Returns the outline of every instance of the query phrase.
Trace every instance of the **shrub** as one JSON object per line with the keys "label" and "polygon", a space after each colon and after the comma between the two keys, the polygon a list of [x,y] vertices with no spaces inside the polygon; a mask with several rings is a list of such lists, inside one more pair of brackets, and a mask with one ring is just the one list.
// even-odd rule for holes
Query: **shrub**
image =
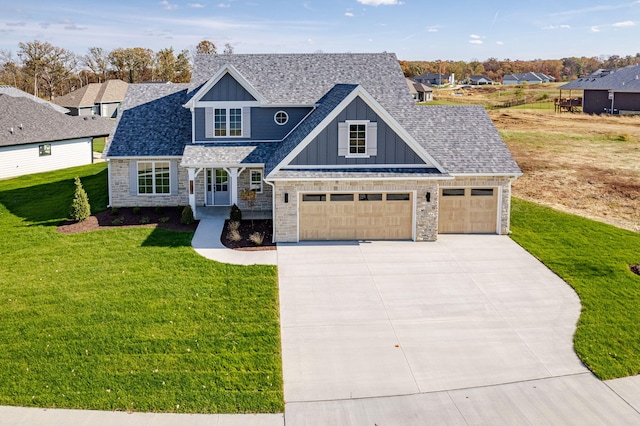
{"label": "shrub", "polygon": [[111,215],[116,216],[119,214],[119,209],[115,207],[112,207],[111,210]]}
{"label": "shrub", "polygon": [[182,211],[181,218],[181,223],[184,224],[188,225],[194,223],[195,219],[194,216],[193,211],[190,205],[186,205],[183,209]]}
{"label": "shrub", "polygon": [[155,213],[158,214],[162,214],[164,211],[163,207],[159,206],[156,206],[154,209]]}
{"label": "shrub", "polygon": [[264,234],[263,233],[255,232],[249,235],[249,240],[254,243],[254,244],[259,246],[263,244],[264,236]]}
{"label": "shrub", "polygon": [[76,187],[74,197],[71,208],[71,218],[78,222],[83,221],[89,217],[91,213],[90,210],[90,206],[87,194],[83,187],[79,177],[75,177],[74,182]]}
{"label": "shrub", "polygon": [[227,239],[231,241],[236,242],[240,241],[242,239],[241,235],[238,230],[230,230],[227,235]]}
{"label": "shrub", "polygon": [[236,221],[230,221],[229,220],[228,225],[229,230],[237,231],[238,230],[240,226],[240,222]]}
{"label": "shrub", "polygon": [[112,220],[111,224],[115,226],[118,226],[123,224],[124,222],[124,218],[122,217],[120,217],[113,220]]}
{"label": "shrub", "polygon": [[242,219],[242,213],[239,207],[235,204],[233,204],[230,211],[230,220],[235,221],[241,221]]}
{"label": "shrub", "polygon": [[141,219],[139,221],[140,224],[149,224],[150,222],[150,218],[147,216],[143,216],[145,217],[141,217]]}
{"label": "shrub", "polygon": [[159,220],[160,223],[165,223],[169,222],[170,218],[171,217],[161,217]]}
{"label": "shrub", "polygon": [[141,208],[139,206],[135,206],[134,208],[133,206],[132,212],[137,215],[141,213]]}

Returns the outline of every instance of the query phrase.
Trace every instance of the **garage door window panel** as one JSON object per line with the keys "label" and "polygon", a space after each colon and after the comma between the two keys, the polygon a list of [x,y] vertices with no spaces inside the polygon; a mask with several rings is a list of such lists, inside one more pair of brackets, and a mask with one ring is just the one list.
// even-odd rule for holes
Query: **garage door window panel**
{"label": "garage door window panel", "polygon": [[382,193],[378,194],[372,193],[374,194],[367,193],[363,193],[365,194],[359,194],[358,198],[360,202],[361,201],[382,201]]}
{"label": "garage door window panel", "polygon": [[335,202],[341,202],[339,201],[346,202],[353,202],[354,200],[354,194],[330,194],[330,201]]}
{"label": "garage door window panel", "polygon": [[454,189],[443,189],[442,192],[442,196],[445,197],[460,196],[464,196],[465,192],[464,188],[456,188]]}
{"label": "garage door window panel", "polygon": [[487,196],[492,197],[494,194],[494,190],[491,188],[481,188],[477,189],[471,189],[471,196]]}
{"label": "garage door window panel", "polygon": [[398,194],[387,194],[386,198],[388,202],[389,201],[409,201],[410,199],[410,194],[408,193],[400,193]]}
{"label": "garage door window panel", "polygon": [[305,202],[322,202],[326,201],[326,194],[303,194],[302,197],[302,201]]}

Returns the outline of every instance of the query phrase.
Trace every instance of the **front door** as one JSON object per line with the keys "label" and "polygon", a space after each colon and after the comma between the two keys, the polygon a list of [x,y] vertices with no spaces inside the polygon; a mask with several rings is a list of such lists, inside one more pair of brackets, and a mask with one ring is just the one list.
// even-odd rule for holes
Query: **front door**
{"label": "front door", "polygon": [[226,206],[230,205],[229,180],[227,171],[223,169],[206,169],[206,205],[215,205]]}

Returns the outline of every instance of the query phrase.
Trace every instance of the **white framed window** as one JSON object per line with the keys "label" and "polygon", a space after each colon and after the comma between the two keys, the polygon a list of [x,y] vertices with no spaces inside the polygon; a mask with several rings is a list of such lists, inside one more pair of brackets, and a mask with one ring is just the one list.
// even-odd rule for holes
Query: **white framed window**
{"label": "white framed window", "polygon": [[214,136],[219,137],[241,137],[243,128],[242,123],[242,108],[214,108]]}
{"label": "white framed window", "polygon": [[289,118],[287,113],[286,112],[281,110],[281,111],[276,112],[274,116],[274,121],[279,125],[283,125],[287,123]]}
{"label": "white framed window", "polygon": [[251,170],[250,173],[250,190],[254,191],[258,193],[262,193],[263,192],[262,181],[262,171],[260,170]]}
{"label": "white framed window", "polygon": [[377,122],[372,122],[368,120],[345,120],[347,121],[338,123],[338,155],[348,158],[366,158],[377,155]]}
{"label": "white framed window", "polygon": [[150,161],[148,162],[138,162],[137,165],[138,189],[138,194],[170,194],[170,162],[166,161]]}
{"label": "white framed window", "polygon": [[43,144],[39,145],[39,156],[50,156],[51,154],[51,144]]}

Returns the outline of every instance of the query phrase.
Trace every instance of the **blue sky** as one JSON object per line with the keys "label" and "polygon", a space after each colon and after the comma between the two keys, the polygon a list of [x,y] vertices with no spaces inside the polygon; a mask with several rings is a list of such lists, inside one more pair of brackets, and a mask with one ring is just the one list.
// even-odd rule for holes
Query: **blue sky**
{"label": "blue sky", "polygon": [[229,42],[237,53],[393,52],[402,60],[484,60],[490,57],[528,60],[537,58],[554,59],[571,56],[634,55],[640,51],[640,0],[572,0],[502,1],[362,0],[141,0],[65,0],[0,0],[0,48],[18,52],[18,42],[39,39],[84,55],[92,45],[109,50],[118,47],[146,47],[155,50],[172,46],[176,51],[193,48],[202,39],[212,40],[220,49]]}

